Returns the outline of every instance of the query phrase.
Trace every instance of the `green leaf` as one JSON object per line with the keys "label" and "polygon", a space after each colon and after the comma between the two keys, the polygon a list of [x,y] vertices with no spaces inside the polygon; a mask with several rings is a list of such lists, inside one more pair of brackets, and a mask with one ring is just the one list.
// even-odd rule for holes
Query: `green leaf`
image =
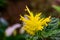
{"label": "green leaf", "polygon": [[58,28],[59,23],[59,19],[57,18],[51,18],[51,21],[45,29],[45,31],[48,31],[53,30]]}
{"label": "green leaf", "polygon": [[60,13],[60,6],[53,5],[53,7],[56,11]]}
{"label": "green leaf", "polygon": [[60,33],[60,30],[58,30],[59,20],[58,18],[51,18],[51,21],[45,29],[41,32],[42,36],[48,38],[46,37],[52,36],[58,33]]}
{"label": "green leaf", "polygon": [[60,33],[60,29],[57,29],[52,31],[46,32],[43,31],[42,33],[43,37],[46,37],[44,38],[55,35],[59,33]]}

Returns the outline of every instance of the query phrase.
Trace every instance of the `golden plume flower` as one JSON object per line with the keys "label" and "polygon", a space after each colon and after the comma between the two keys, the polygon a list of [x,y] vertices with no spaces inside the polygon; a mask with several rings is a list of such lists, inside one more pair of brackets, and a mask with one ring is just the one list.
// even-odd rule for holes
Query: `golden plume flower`
{"label": "golden plume flower", "polygon": [[26,14],[25,16],[29,19],[24,18],[26,17],[21,16],[20,20],[22,20],[25,24],[24,23],[23,28],[28,34],[33,35],[35,35],[35,32],[40,30],[41,31],[45,28],[43,27],[49,25],[46,23],[52,21],[50,20],[51,16],[50,16],[46,18],[41,18],[40,15],[41,17],[41,13],[39,13],[34,16],[33,13],[33,11],[32,13],[26,5],[26,10],[24,11],[28,11],[29,15]]}

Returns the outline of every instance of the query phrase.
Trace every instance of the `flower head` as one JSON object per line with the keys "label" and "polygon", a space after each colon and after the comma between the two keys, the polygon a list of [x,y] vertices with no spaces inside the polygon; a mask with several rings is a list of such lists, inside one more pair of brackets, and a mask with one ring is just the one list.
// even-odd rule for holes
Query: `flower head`
{"label": "flower head", "polygon": [[43,28],[44,30],[44,26],[47,26],[47,23],[45,22],[50,22],[50,16],[46,18],[41,18],[40,15],[41,17],[41,13],[39,13],[34,16],[33,14],[34,13],[30,11],[26,5],[26,11],[28,11],[29,15],[24,15],[29,19],[27,19],[22,16],[21,16],[20,20],[22,20],[25,24],[24,23],[23,28],[28,34],[33,35],[36,33],[34,32],[41,30],[41,32]]}

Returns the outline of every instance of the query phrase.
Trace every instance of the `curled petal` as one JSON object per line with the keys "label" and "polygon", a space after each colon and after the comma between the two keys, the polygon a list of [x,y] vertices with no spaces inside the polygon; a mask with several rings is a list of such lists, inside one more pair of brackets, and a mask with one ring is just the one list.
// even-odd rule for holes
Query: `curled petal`
{"label": "curled petal", "polygon": [[6,36],[11,36],[14,31],[15,30],[20,27],[21,27],[21,24],[14,24],[14,25],[7,28],[5,32]]}

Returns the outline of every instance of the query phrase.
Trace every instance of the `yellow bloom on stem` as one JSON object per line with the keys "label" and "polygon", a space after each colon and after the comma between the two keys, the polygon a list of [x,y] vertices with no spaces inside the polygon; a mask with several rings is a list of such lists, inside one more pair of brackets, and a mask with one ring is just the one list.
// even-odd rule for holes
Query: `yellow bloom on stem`
{"label": "yellow bloom on stem", "polygon": [[39,13],[34,16],[33,13],[33,11],[32,13],[26,5],[26,10],[24,11],[28,11],[29,15],[24,15],[29,19],[27,19],[22,16],[21,16],[20,20],[21,20],[26,24],[22,26],[24,27],[23,28],[28,34],[33,35],[35,34],[35,32],[40,30],[41,31],[45,28],[43,27],[49,25],[46,23],[51,21],[50,20],[51,16],[50,16],[46,18],[41,18],[40,15],[41,17],[41,13]]}

